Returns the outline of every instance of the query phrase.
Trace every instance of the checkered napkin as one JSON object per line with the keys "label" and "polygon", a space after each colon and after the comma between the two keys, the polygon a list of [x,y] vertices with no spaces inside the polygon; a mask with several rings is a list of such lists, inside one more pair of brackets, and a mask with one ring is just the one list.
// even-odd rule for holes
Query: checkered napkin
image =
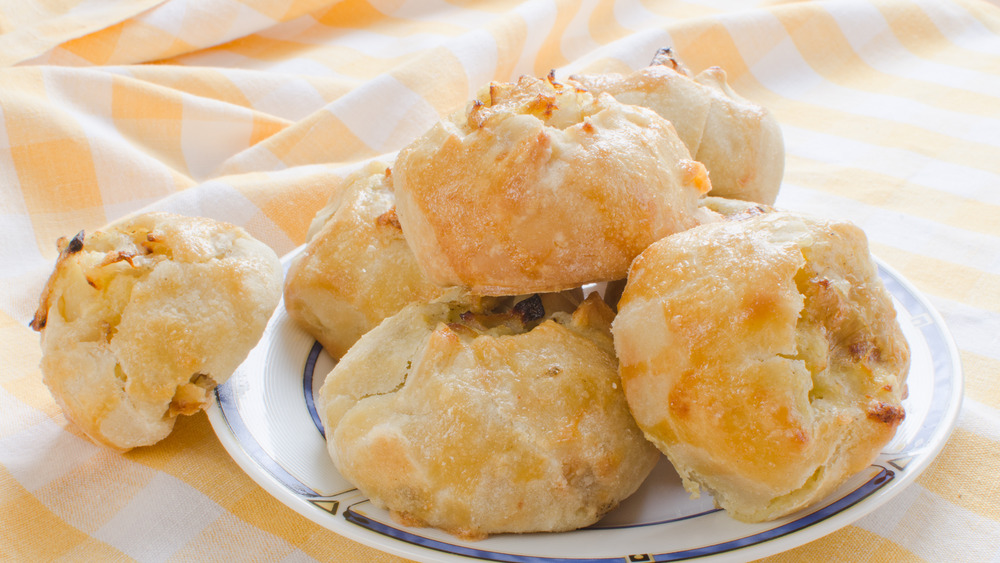
{"label": "checkered napkin", "polygon": [[105,225],[142,209],[212,217],[241,225],[283,255],[304,242],[309,222],[344,176],[364,160],[396,151],[491,80],[511,80],[522,74],[623,71],[645,66],[658,48],[671,45],[692,70],[721,65],[737,92],[770,108],[782,124],[787,150],[786,176],[777,206],[855,221],[868,232],[873,252],[928,296],[955,336],[965,375],[965,397],[957,427],[932,466],[892,501],[852,525],[778,556],[775,561],[1000,561],[1000,288],[1000,7],[981,0],[835,0],[824,2],[601,0],[498,0],[479,2],[352,0],[0,0],[0,553],[0,560],[266,560],[395,561],[399,560],[326,531],[270,497],[238,468],[219,444],[204,413],[183,418],[165,442],[121,455],[92,444],[65,420],[40,380],[38,335],[26,328],[56,254],[55,239]]}

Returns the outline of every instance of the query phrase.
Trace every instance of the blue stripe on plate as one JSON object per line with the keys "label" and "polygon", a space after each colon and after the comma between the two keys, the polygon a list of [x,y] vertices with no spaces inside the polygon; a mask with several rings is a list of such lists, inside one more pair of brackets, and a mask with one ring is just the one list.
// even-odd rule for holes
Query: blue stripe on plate
{"label": "blue stripe on plate", "polygon": [[770,530],[735,540],[701,548],[671,553],[654,555],[654,562],[676,561],[721,553],[754,545],[778,538],[803,529],[820,522],[856,504],[890,482],[895,476],[894,472],[880,466],[874,466],[880,469],[879,473],[850,494],[802,518]]}
{"label": "blue stripe on plate", "polygon": [[597,563],[622,562],[623,557],[603,558],[552,558],[514,554],[482,550],[464,546],[447,543],[407,532],[368,518],[354,511],[353,505],[344,512],[344,517],[349,521],[355,524],[390,537],[423,547],[448,553],[477,558],[482,560],[518,563],[557,563],[561,562],[584,563]]}
{"label": "blue stripe on plate", "polygon": [[[880,466],[875,466],[880,472],[849,494],[833,503],[799,519],[767,531],[730,541],[694,549],[653,555],[651,560],[658,563],[684,560],[722,553],[766,542],[798,531],[820,522],[858,503],[891,481],[895,476],[894,472]],[[448,553],[507,563],[606,563],[627,561],[628,554],[609,558],[568,558],[531,556],[482,550],[448,543],[407,532],[368,518],[354,510],[354,504],[344,512],[344,517],[352,523],[384,535],[419,546]]]}
{"label": "blue stripe on plate", "polygon": [[236,399],[229,380],[215,388],[216,398],[224,420],[242,448],[261,468],[277,480],[282,485],[301,497],[319,497],[318,493],[302,483],[282,468],[260,445],[255,439],[240,415]]}
{"label": "blue stripe on plate", "polygon": [[316,407],[313,392],[313,386],[315,367],[320,354],[323,350],[322,346],[319,342],[315,342],[312,347],[306,361],[303,372],[303,390],[308,411],[316,427],[325,440],[325,432],[323,424]]}

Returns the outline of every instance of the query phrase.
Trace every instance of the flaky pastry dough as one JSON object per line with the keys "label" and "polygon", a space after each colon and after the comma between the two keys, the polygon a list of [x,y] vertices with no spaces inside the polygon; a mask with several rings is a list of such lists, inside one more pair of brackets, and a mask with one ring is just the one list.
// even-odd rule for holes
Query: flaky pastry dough
{"label": "flaky pastry dough", "polygon": [[383,320],[412,302],[427,302],[441,297],[447,290],[427,279],[420,270],[405,238],[396,214],[391,174],[384,163],[374,162],[345,179],[341,188],[331,196],[322,222],[302,253],[294,259],[287,273],[284,292],[285,307],[291,317],[320,342],[331,356],[339,358],[364,334]]}
{"label": "flaky pastry dough", "polygon": [[440,285],[462,286],[477,294],[510,295],[555,291],[623,277],[631,260],[649,244],[661,237],[699,224],[698,198],[711,187],[703,165],[692,158],[670,123],[649,109],[621,104],[607,94],[598,96],[554,81],[525,76],[515,83],[492,83],[465,110],[440,123],[400,152],[393,167],[398,213],[408,241],[427,277]]}
{"label": "flaky pastry dough", "polygon": [[711,195],[753,201],[770,205],[775,202],[783,175],[785,159],[783,138],[779,123],[767,109],[742,97],[728,85],[725,71],[719,67],[711,67],[694,76],[667,48],[660,51],[651,65],[627,75],[617,74],[573,75],[567,82],[597,93],[611,93],[619,102],[650,108],[671,122],[694,159],[704,164],[708,171],[712,186]]}
{"label": "flaky pastry dough", "polygon": [[572,312],[553,311],[552,301],[565,298],[553,294],[521,300],[508,311],[474,314],[459,301],[408,306],[361,338],[332,371],[321,388],[318,401],[331,457],[340,473],[359,488],[376,505],[387,509],[403,524],[437,527],[467,538],[481,538],[489,534],[571,530],[591,524],[638,488],[660,455],[642,435],[628,411],[620,386],[609,327],[613,314],[595,292]]}
{"label": "flaky pastry dough", "polygon": [[31,326],[41,332],[43,379],[65,415],[94,441],[119,450],[154,444],[171,433],[177,414],[193,414],[207,405],[214,387],[227,380],[257,342],[280,297],[282,268],[274,251],[236,226],[207,219],[156,213],[141,215],[112,228],[60,241],[60,254]]}

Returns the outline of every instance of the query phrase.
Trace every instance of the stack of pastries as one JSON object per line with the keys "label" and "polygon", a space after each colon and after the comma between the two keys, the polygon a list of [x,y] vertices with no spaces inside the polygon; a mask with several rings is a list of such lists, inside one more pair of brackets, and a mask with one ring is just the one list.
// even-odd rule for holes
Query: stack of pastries
{"label": "stack of pastries", "polygon": [[[460,110],[400,151],[393,162],[374,162],[348,176],[313,223],[310,241],[291,265],[283,284],[286,311],[338,361],[320,389],[318,404],[331,458],[340,473],[404,524],[436,527],[469,539],[495,534],[571,530],[592,524],[638,489],[664,453],[693,495],[705,488],[733,518],[766,521],[811,506],[872,461],[903,421],[909,353],[889,295],[877,276],[863,231],[846,222],[807,217],[774,209],[783,171],[784,151],[779,125],[769,111],[735,94],[718,67],[693,75],[666,49],[647,67],[631,74],[533,78],[490,85]],[[274,252],[239,229],[213,221],[160,214],[138,216],[113,229],[61,241],[61,253],[32,325],[42,333],[44,379],[65,412],[91,439],[120,450],[155,443],[169,434],[176,416],[203,409],[212,388],[227,378],[259,338],[282,290],[281,269]]]}
{"label": "stack of pastries", "polygon": [[813,504],[870,463],[902,422],[909,354],[889,295],[876,274],[863,231],[845,222],[806,217],[774,209],[785,162],[780,128],[769,111],[735,94],[718,67],[694,76],[666,49],[648,67],[627,75],[578,75],[559,82],[552,76],[491,84],[460,110],[402,149],[392,163],[376,163],[351,175],[314,222],[314,235],[287,275],[284,295],[289,313],[339,361],[323,384],[318,401],[331,458],[341,474],[403,524],[437,527],[469,539],[497,533],[571,530],[592,524],[638,488],[663,452],[693,495],[705,488],[730,515],[744,521],[772,520]]}

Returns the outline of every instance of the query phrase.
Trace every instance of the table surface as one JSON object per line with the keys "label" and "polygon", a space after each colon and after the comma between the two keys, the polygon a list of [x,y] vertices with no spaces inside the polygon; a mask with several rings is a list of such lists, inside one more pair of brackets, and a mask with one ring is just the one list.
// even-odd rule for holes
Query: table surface
{"label": "table surface", "polygon": [[927,296],[955,338],[965,376],[964,400],[956,428],[938,456],[917,480],[884,506],[840,530],[771,558],[776,561],[1000,561],[1000,289],[1000,6],[980,0],[835,0],[824,2],[600,0],[550,0],[463,2],[387,0],[132,0],[117,2],[0,0],[0,282],[0,524],[0,560],[180,560],[395,561],[401,559],[331,533],[278,502],[246,476],[220,445],[204,412],[179,419],[174,432],[161,443],[120,454],[94,444],[65,419],[41,380],[39,335],[27,328],[56,255],[57,238],[100,228],[138,211],[157,210],[210,217],[239,225],[283,255],[305,242],[309,223],[349,172],[372,158],[388,158],[491,81],[580,72],[626,72],[646,65],[659,47],[670,46],[693,71],[722,66],[736,92],[770,109],[782,125],[787,163],[776,207],[855,222],[866,231],[873,253]]}

